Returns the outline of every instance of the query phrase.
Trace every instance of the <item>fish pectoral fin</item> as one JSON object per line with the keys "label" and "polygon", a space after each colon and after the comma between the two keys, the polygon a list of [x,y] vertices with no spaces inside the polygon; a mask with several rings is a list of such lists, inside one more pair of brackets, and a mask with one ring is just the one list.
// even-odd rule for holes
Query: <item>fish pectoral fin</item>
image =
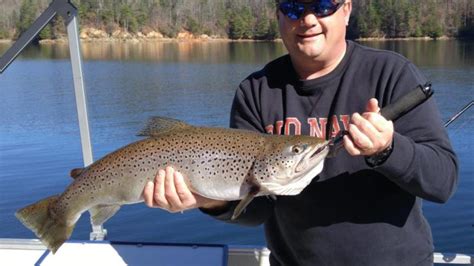
{"label": "fish pectoral fin", "polygon": [[121,206],[119,205],[97,205],[89,209],[92,224],[96,226],[102,225],[104,223],[111,217],[119,210]]}
{"label": "fish pectoral fin", "polygon": [[231,218],[231,220],[234,220],[240,216],[240,215],[243,211],[253,199],[255,197],[252,195],[248,194],[245,198],[241,200],[237,206],[235,208],[233,214]]}
{"label": "fish pectoral fin", "polygon": [[175,119],[155,116],[150,118],[145,126],[141,131],[137,133],[137,136],[151,136],[149,137],[157,136],[164,133],[180,129],[184,129],[192,126],[182,121]]}
{"label": "fish pectoral fin", "polygon": [[261,189],[257,186],[252,186],[249,192],[239,203],[235,208],[233,214],[231,218],[231,220],[234,220],[240,216],[240,215],[244,210],[250,203],[259,192],[260,190]]}
{"label": "fish pectoral fin", "polygon": [[74,179],[81,175],[82,173],[85,169],[86,168],[75,168],[71,170],[70,173],[70,177],[72,177]]}

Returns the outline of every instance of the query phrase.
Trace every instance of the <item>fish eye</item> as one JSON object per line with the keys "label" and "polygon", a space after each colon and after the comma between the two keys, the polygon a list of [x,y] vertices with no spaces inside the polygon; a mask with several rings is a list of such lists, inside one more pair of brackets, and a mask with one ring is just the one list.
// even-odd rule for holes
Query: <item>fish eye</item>
{"label": "fish eye", "polygon": [[296,145],[292,147],[292,152],[296,154],[297,154],[301,153],[304,149],[304,147],[299,145]]}

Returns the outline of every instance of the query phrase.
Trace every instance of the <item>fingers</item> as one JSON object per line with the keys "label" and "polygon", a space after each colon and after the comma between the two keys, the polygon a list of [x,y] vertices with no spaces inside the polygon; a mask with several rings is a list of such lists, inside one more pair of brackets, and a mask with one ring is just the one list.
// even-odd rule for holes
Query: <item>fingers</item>
{"label": "fingers", "polygon": [[378,103],[378,100],[374,98],[371,98],[368,102],[366,109],[366,112],[373,112],[378,113],[380,110]]}
{"label": "fingers", "polygon": [[362,153],[361,149],[357,148],[355,144],[352,142],[351,138],[347,135],[343,136],[344,146],[346,150],[349,154],[353,156],[362,155]]}
{"label": "fingers", "polygon": [[[393,122],[388,121],[376,112],[367,112],[362,115],[356,113],[352,115],[348,131],[350,136],[346,136],[344,139],[344,145],[349,154],[354,155],[362,155],[369,156],[382,151],[389,146],[393,138]],[[367,106],[367,110],[377,110],[375,100],[370,100]]]}
{"label": "fingers", "polygon": [[166,209],[169,209],[170,206],[166,197],[166,178],[167,172],[161,168],[155,178],[154,188],[153,199],[154,206]]}
{"label": "fingers", "polygon": [[349,126],[349,131],[356,145],[359,147],[367,149],[371,149],[373,146],[372,140],[378,138],[380,133],[376,126],[356,112],[351,119],[351,123]]}
{"label": "fingers", "polygon": [[166,205],[167,203],[166,209],[170,210],[170,211],[174,212],[177,207],[181,205],[181,203],[174,184],[174,168],[170,167],[166,167],[166,172],[164,188],[164,193],[166,200]]}
{"label": "fingers", "polygon": [[149,207],[158,207],[166,209],[169,205],[164,195],[165,187],[164,189],[165,181],[165,170],[160,169],[155,177],[154,182],[150,181],[146,184],[143,192],[143,196],[145,204]]}
{"label": "fingers", "polygon": [[181,173],[179,172],[175,172],[174,177],[174,181],[176,192],[178,196],[183,207],[190,208],[188,207],[195,206],[197,202],[196,197],[188,188]]}
{"label": "fingers", "polygon": [[145,204],[149,207],[154,207],[153,201],[154,183],[150,181],[146,183],[146,185],[143,192],[143,196]]}
{"label": "fingers", "polygon": [[[373,141],[365,132],[372,130],[374,130],[373,128],[369,130],[370,126],[366,125],[364,129],[360,129],[363,127],[359,121],[357,124],[349,124],[349,135],[344,136],[344,145],[349,154],[354,156],[359,155],[366,155],[370,153],[374,149],[374,145]],[[371,136],[376,133],[370,133]],[[355,119],[357,118],[352,118]]]}
{"label": "fingers", "polygon": [[166,167],[165,191],[165,195],[169,205],[168,210],[172,212],[177,212],[196,207],[196,198],[192,193],[187,186],[181,173],[177,172],[171,167]]}
{"label": "fingers", "polygon": [[349,127],[349,131],[352,141],[356,147],[357,147],[363,150],[367,150],[372,149],[374,145],[372,141],[371,136],[376,134],[378,134],[372,131],[374,131],[373,126],[368,125],[364,124],[357,124],[359,125],[354,124],[350,124]]}
{"label": "fingers", "polygon": [[155,178],[154,182],[148,182],[145,187],[143,192],[143,196],[145,203],[148,207],[156,207],[165,209],[171,212],[177,212],[197,207],[197,203],[195,195],[188,188],[182,174],[176,171],[171,167],[166,167],[165,171],[161,168]]}
{"label": "fingers", "polygon": [[362,117],[372,125],[378,132],[382,132],[386,130],[392,123],[392,122],[387,120],[382,116],[378,113],[372,112],[367,112],[363,114],[362,113]]}

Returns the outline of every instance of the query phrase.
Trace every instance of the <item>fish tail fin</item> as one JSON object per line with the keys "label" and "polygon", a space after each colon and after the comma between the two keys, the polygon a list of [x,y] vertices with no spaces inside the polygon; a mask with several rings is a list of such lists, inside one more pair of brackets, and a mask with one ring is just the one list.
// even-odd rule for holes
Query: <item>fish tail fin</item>
{"label": "fish tail fin", "polygon": [[34,232],[39,239],[46,245],[48,249],[55,253],[59,248],[70,236],[74,228],[74,225],[68,225],[64,222],[60,221],[51,215],[50,207],[57,203],[58,196],[52,196],[18,210],[15,215],[24,225]]}

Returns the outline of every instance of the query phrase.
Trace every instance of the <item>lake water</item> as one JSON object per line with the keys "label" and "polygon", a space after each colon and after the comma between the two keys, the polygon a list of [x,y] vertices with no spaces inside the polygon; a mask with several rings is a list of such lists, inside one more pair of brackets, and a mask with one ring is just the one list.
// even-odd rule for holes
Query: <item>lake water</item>
{"label": "lake water", "polygon": [[[98,158],[138,138],[134,136],[148,117],[154,115],[173,117],[197,125],[226,127],[232,98],[237,84],[251,72],[259,69],[268,61],[286,52],[281,43],[252,42],[232,43],[223,42],[207,43],[120,43],[83,44],[84,67],[94,158]],[[0,238],[34,238],[33,234],[19,223],[13,215],[16,210],[39,199],[62,192],[71,181],[68,176],[70,169],[82,166],[82,156],[75,104],[72,76],[67,47],[61,44],[29,48],[0,77]],[[183,214],[172,214],[138,204],[125,207],[106,224],[110,240],[160,242],[215,243],[265,245],[262,227],[248,228],[218,222],[197,211],[188,211]],[[446,121],[474,98],[474,42],[450,41],[392,41],[388,42],[364,42],[369,46],[393,50],[403,54],[416,64],[432,82],[436,92],[434,96]],[[474,253],[474,142],[472,137],[474,112],[474,107],[449,126],[449,135],[461,162],[459,186],[456,193],[447,204],[442,205],[426,202],[423,209],[432,227],[437,252],[449,252]],[[88,215],[83,215],[73,234],[72,239],[88,239],[90,230]],[[0,43],[0,55],[9,45]]]}

